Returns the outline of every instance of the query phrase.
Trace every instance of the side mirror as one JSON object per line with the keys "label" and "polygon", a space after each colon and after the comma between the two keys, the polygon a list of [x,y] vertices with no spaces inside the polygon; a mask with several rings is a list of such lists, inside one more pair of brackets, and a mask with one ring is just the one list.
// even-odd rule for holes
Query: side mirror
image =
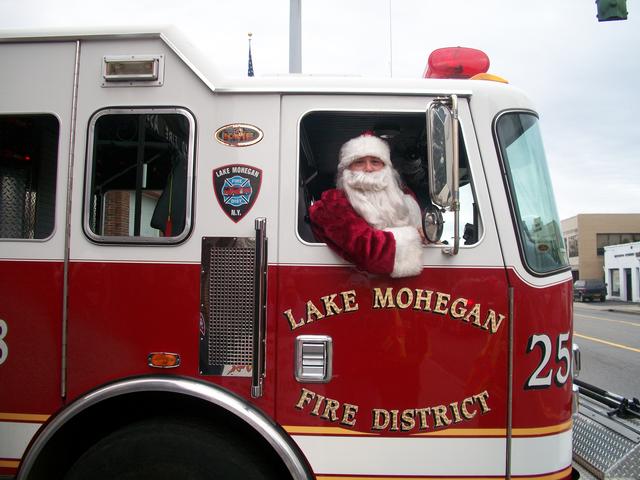
{"label": "side mirror", "polygon": [[453,151],[454,147],[453,126],[453,117],[450,107],[446,104],[436,100],[429,107],[427,114],[427,124],[429,180],[429,190],[431,199],[434,204],[442,208],[451,208],[453,203]]}
{"label": "side mirror", "polygon": [[444,222],[441,210],[437,207],[431,204],[426,207],[422,220],[422,225],[423,231],[427,240],[432,243],[436,243],[440,241],[443,232]]}
{"label": "side mirror", "polygon": [[427,113],[427,149],[429,188],[431,201],[438,207],[454,211],[454,246],[443,250],[443,252],[453,255],[458,253],[460,240],[459,229],[459,176],[458,143],[458,120],[457,95],[451,95],[450,97],[436,98],[429,106]]}

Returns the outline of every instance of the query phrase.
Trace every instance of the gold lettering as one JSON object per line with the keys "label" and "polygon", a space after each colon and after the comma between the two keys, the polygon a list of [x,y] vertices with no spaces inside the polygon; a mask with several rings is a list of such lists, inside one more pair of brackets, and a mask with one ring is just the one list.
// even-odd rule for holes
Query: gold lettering
{"label": "gold lettering", "polygon": [[488,391],[487,392],[486,390],[482,392],[473,396],[473,398],[478,400],[481,405],[481,413],[484,414],[492,410],[488,407],[486,400],[489,396]]}
{"label": "gold lettering", "polygon": [[292,313],[291,309],[289,309],[284,312],[285,317],[288,321],[291,329],[292,331],[304,325],[304,320],[300,318],[299,322],[296,322],[292,314]]}
{"label": "gold lettering", "polygon": [[420,420],[419,429],[422,430],[428,429],[428,426],[427,415],[431,413],[431,408],[420,408],[415,410],[419,415]]}
{"label": "gold lettering", "polygon": [[[468,310],[466,308],[468,300],[464,298],[459,298],[453,301],[450,308],[450,313],[451,317],[456,319],[463,318]],[[459,303],[464,307],[458,308]]]}
{"label": "gold lettering", "polygon": [[344,310],[346,312],[356,311],[359,309],[359,305],[355,301],[356,293],[354,289],[349,291],[345,291],[341,292],[342,298],[343,298]]}
{"label": "gold lettering", "polygon": [[446,411],[447,413],[447,409],[444,405],[439,405],[431,408],[435,423],[435,427],[447,426],[451,424],[451,420],[447,416]]}
{"label": "gold lettering", "polygon": [[380,409],[374,408],[373,411],[373,419],[372,430],[383,430],[387,428],[389,424],[390,420],[390,416],[388,411],[384,409]]}
{"label": "gold lettering", "polygon": [[463,417],[467,420],[469,420],[473,418],[477,413],[477,411],[469,412],[467,408],[467,404],[473,405],[474,401],[473,397],[466,397],[462,402],[461,408],[462,414]]}
{"label": "gold lettering", "polygon": [[451,410],[452,413],[454,418],[453,422],[456,423],[462,422],[463,420],[460,415],[458,404],[458,402],[454,402],[450,404]]}
{"label": "gold lettering", "polygon": [[393,290],[391,287],[387,288],[383,296],[380,288],[376,287],[374,289],[374,303],[373,308],[395,308],[395,304],[393,302],[393,295],[392,297]]}
{"label": "gold lettering", "polygon": [[407,409],[402,412],[401,421],[401,431],[408,431],[414,429],[416,424],[414,416],[415,410],[411,409]]}
{"label": "gold lettering", "polygon": [[344,408],[342,419],[340,423],[344,425],[350,426],[354,426],[356,422],[356,418],[355,417],[359,407],[356,405],[345,403]]}
{"label": "gold lettering", "polygon": [[317,395],[316,402],[316,403],[313,409],[310,413],[312,415],[317,416],[320,414],[320,410],[322,403],[325,398],[325,397],[321,395]]}
{"label": "gold lettering", "polygon": [[296,403],[296,408],[301,409],[303,409],[306,404],[310,403],[310,402],[316,395],[315,393],[311,391],[304,388],[302,388],[301,393],[301,395],[297,404]]}
{"label": "gold lettering", "polygon": [[312,317],[312,315],[316,317],[316,321],[317,320],[324,318],[324,316],[313,303],[310,299],[306,305],[306,323],[310,323],[314,321]]}
{"label": "gold lettering", "polygon": [[[483,327],[485,330],[489,330],[493,335],[497,331],[505,317],[501,314],[498,314],[498,319],[496,322],[496,312],[490,309],[488,314],[487,319]],[[491,325],[489,328],[489,323]]]}
{"label": "gold lettering", "polygon": [[464,321],[469,322],[473,316],[474,319],[472,323],[472,324],[476,326],[481,327],[480,320],[480,311],[481,305],[479,304],[475,304],[469,313],[464,317]]}
{"label": "gold lettering", "polygon": [[338,401],[332,399],[326,398],[326,406],[324,412],[320,417],[331,421],[335,421],[339,418],[336,413],[340,405]]}
{"label": "gold lettering", "polygon": [[398,431],[399,429],[398,422],[398,418],[399,410],[391,410],[391,427],[388,429],[391,431]]}
{"label": "gold lettering", "polygon": [[[413,292],[410,288],[402,287],[398,292],[396,296],[396,302],[398,307],[402,309],[408,308],[413,302]],[[402,298],[405,294],[408,299],[404,302]]]}
{"label": "gold lettering", "polygon": [[[433,292],[429,290],[416,289],[415,292],[416,296],[415,297],[415,303],[413,308],[417,310],[423,310],[428,312],[432,310],[430,306]],[[424,308],[420,307],[422,302],[426,303],[425,304]],[[424,292],[427,295],[423,295]]]}
{"label": "gold lettering", "polygon": [[320,297],[324,304],[326,315],[328,317],[336,314],[340,314],[342,311],[334,301],[337,294],[329,294],[331,295]]}
{"label": "gold lettering", "polygon": [[433,310],[434,313],[443,314],[443,315],[447,313],[447,305],[450,299],[450,295],[445,293],[437,292],[436,302],[435,306]]}

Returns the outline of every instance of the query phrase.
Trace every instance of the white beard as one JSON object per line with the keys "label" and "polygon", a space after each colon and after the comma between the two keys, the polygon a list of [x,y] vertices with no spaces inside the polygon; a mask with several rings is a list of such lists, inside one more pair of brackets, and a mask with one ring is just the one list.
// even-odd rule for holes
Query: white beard
{"label": "white beard", "polygon": [[386,166],[377,172],[352,171],[347,168],[338,176],[337,187],[343,190],[355,211],[367,221],[372,227],[383,230],[389,228],[407,226],[421,227],[421,214],[419,206],[412,196],[405,194],[400,187],[399,174],[390,167]]}

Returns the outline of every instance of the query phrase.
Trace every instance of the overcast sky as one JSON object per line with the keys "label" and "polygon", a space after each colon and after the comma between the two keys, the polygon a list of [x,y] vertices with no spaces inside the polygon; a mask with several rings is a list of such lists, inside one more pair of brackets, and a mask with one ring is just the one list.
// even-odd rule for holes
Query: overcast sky
{"label": "overcast sky", "polygon": [[[545,145],[561,220],[580,213],[640,213],[640,87],[640,2],[628,0],[629,20],[598,23],[595,0],[302,0],[302,49],[303,73],[399,77],[420,77],[429,53],[436,48],[457,45],[483,49],[491,58],[491,72],[504,77],[530,95],[540,115]],[[220,71],[231,76],[247,75],[247,32],[253,32],[252,46],[255,75],[279,74],[288,72],[289,0],[0,0],[0,29],[97,26],[175,24],[215,60]]]}

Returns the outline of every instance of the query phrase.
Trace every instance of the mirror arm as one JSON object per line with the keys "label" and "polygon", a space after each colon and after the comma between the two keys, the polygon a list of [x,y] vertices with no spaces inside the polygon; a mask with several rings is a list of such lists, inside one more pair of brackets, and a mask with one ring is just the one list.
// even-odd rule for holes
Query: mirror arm
{"label": "mirror arm", "polygon": [[454,213],[454,245],[450,248],[446,248],[442,250],[444,254],[453,255],[457,255],[459,251],[460,238],[459,219],[460,204],[459,199],[459,154],[458,131],[459,127],[458,118],[458,102],[457,95],[451,95],[452,126],[453,148],[453,173],[452,210]]}

